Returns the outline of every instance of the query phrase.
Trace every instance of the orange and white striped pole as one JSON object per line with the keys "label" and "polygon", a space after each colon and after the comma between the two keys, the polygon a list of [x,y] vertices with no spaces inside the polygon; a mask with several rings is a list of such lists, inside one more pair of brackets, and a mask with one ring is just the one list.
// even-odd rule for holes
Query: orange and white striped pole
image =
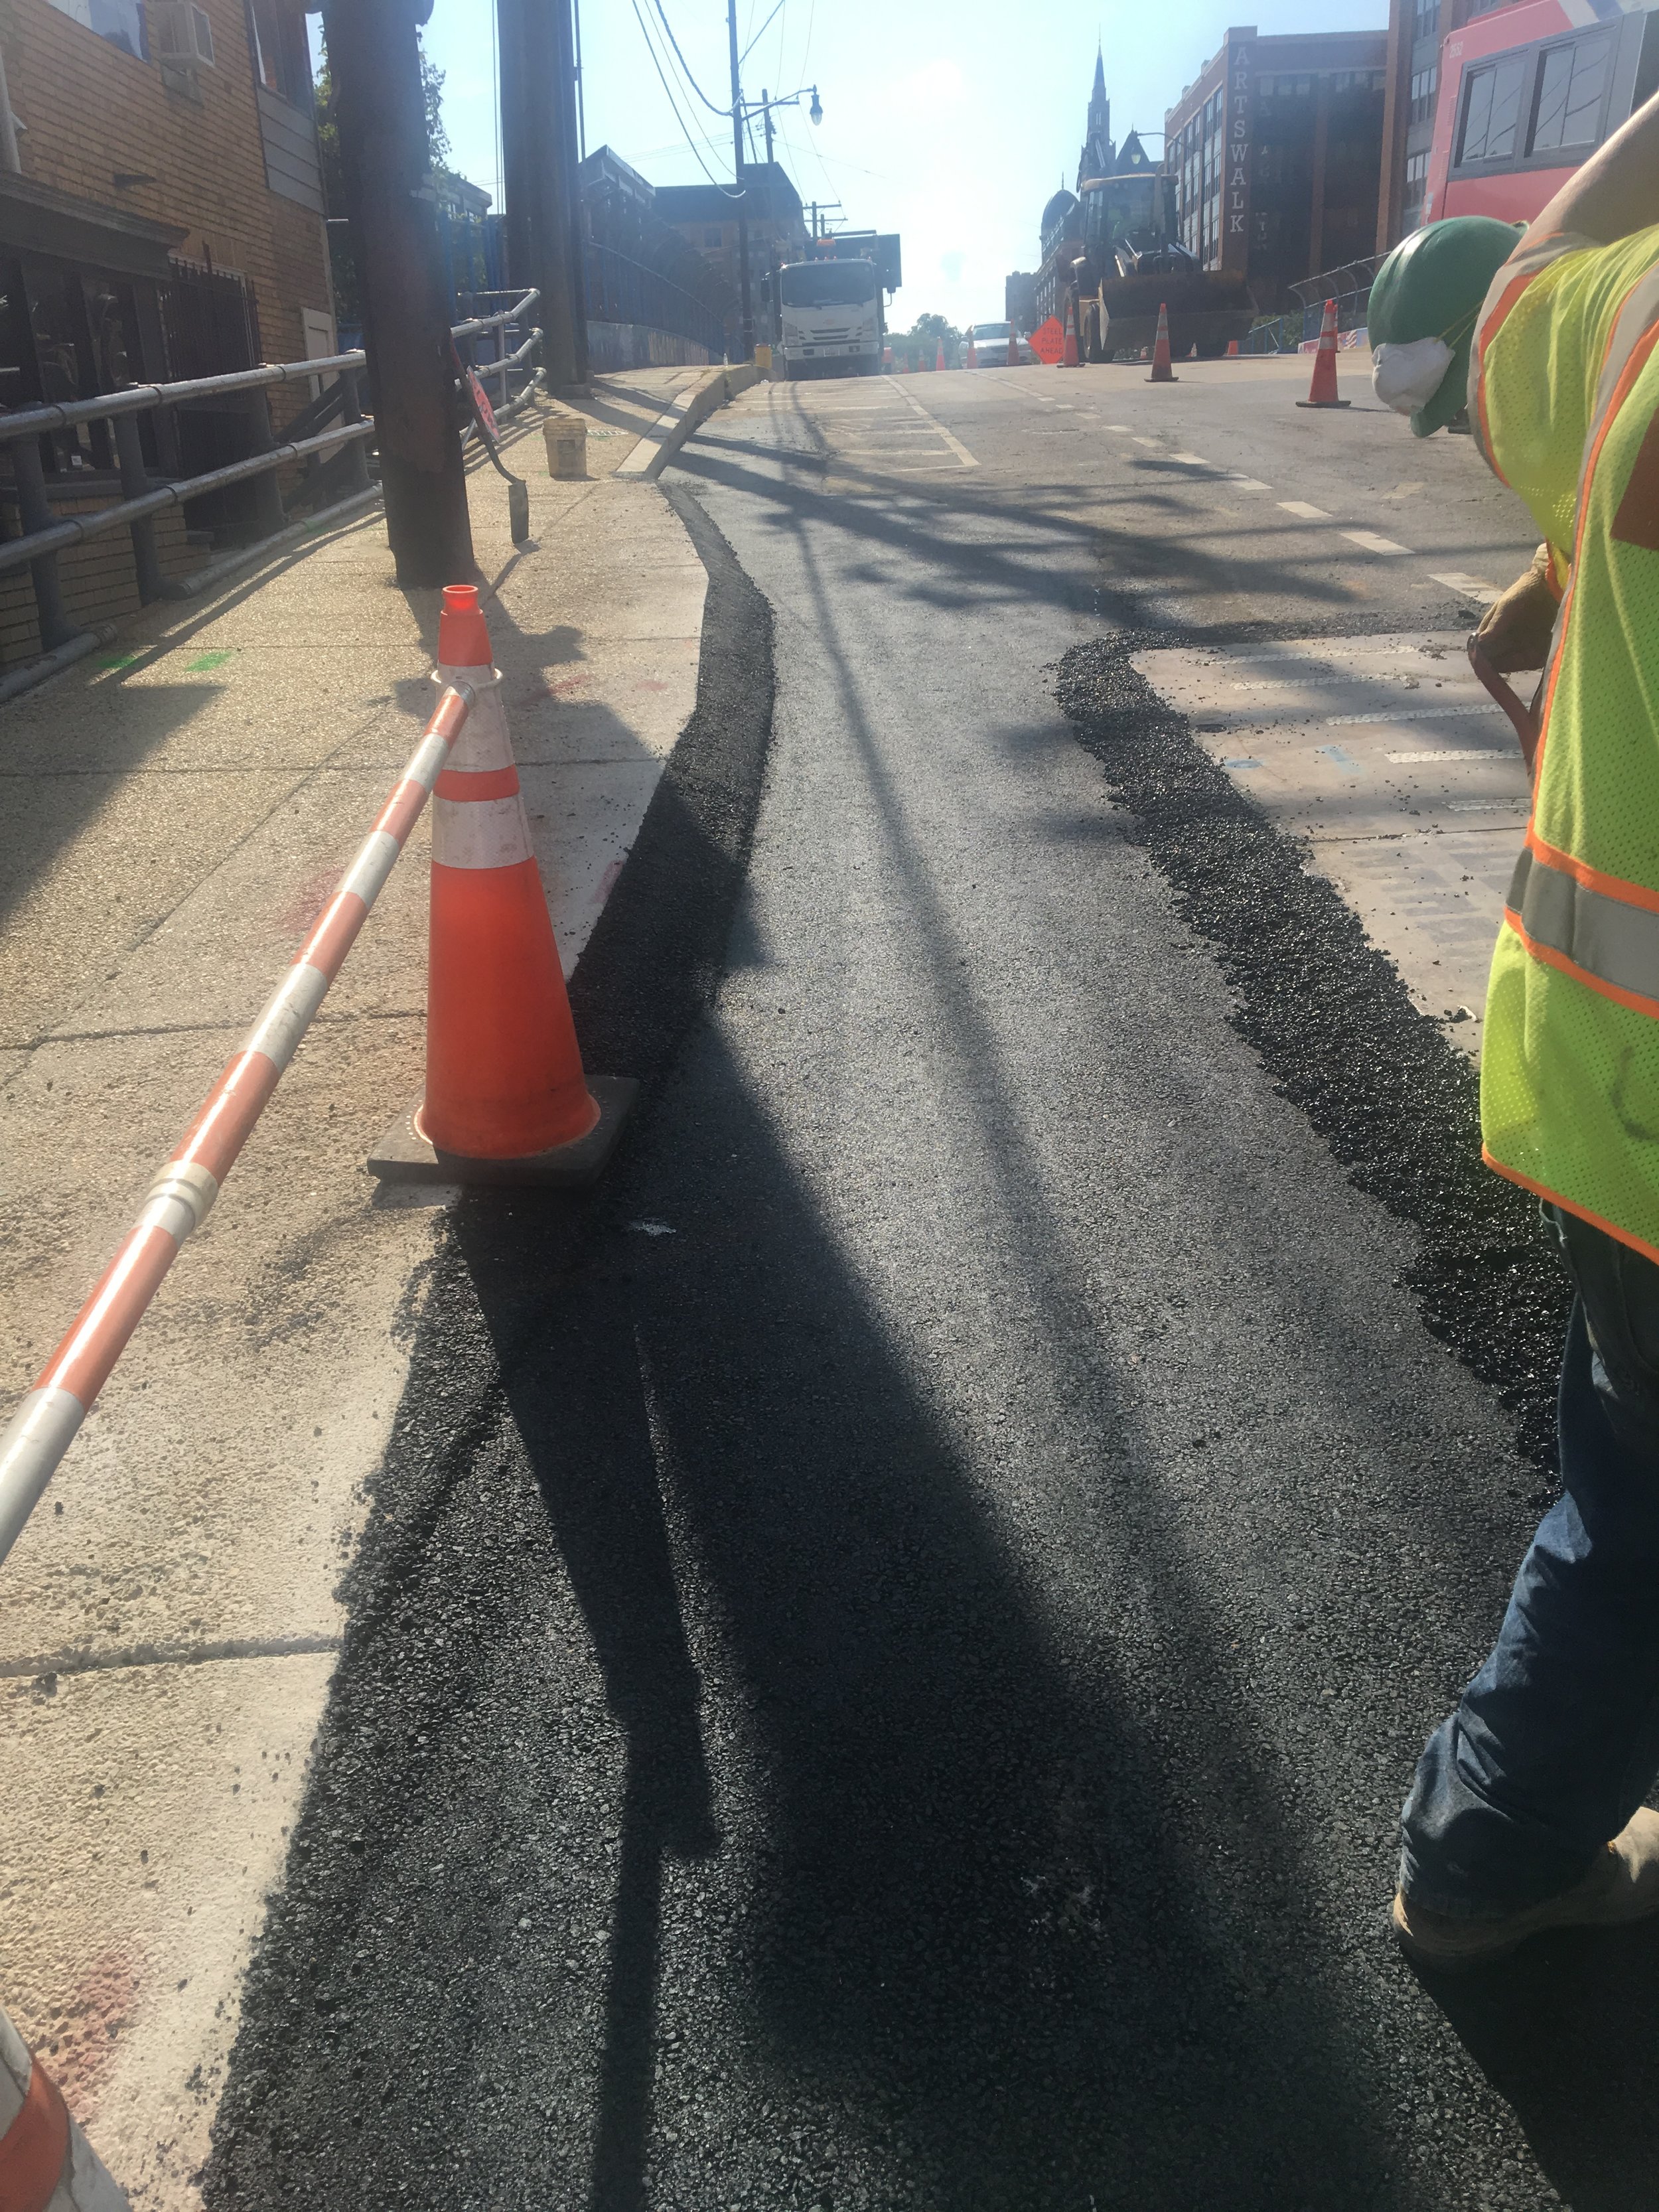
{"label": "orange and white striped pole", "polygon": [[0,2010],[0,2207],[6,2212],[130,2212],[129,2199],[103,2166],[65,2106],[58,2088]]}
{"label": "orange and white striped pole", "polygon": [[356,937],[420,814],[475,702],[470,684],[448,684],[392,796],[325,911],[237,1055],[230,1061],[186,1137],[152,1185],[143,1210],[73,1324],[0,1437],[0,1562],[4,1560],[189,1234],[200,1226]]}

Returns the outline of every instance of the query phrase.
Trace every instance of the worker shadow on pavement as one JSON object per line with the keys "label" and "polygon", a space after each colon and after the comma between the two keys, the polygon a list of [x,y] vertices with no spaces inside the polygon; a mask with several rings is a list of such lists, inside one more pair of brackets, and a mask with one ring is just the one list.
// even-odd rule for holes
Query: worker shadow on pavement
{"label": "worker shadow on pavement", "polygon": [[1547,2179],[1571,2212],[1649,2212],[1659,2200],[1659,1924],[1593,1934],[1571,1934],[1537,1939],[1501,1966],[1462,1978],[1423,1974],[1424,1985],[1491,2085],[1514,2111]]}
{"label": "worker shadow on pavement", "polygon": [[[1189,1767],[1228,1797],[1228,1844],[1260,1873],[1248,1901],[1194,1890],[1184,1875],[1184,1784],[1133,1717],[1150,1688],[1120,1679],[1099,1651],[1068,1674],[949,1425],[914,1380],[720,1036],[700,1030],[605,1208],[602,1231],[550,1281],[535,1261],[552,1222],[534,1202],[483,1200],[463,1209],[458,1236],[503,1377],[518,1455],[533,1478],[625,1747],[621,1784],[605,1815],[620,1825],[592,2124],[592,2212],[702,2202],[711,2160],[726,2201],[789,2202],[796,2127],[812,2140],[814,2188],[858,2177],[873,2203],[917,2188],[939,2207],[1119,2202],[1132,2175],[1144,2202],[1273,2204],[1285,2142],[1328,2179],[1327,2203],[1361,2203],[1373,2149],[1313,1991],[1317,1978],[1267,1900],[1284,1838],[1222,1699],[1190,1723]],[[1140,1514],[1131,1603],[1164,1616],[1176,1674],[1206,1677],[1208,1630],[1179,1559]],[[1129,1431],[1097,1367],[1088,1418]],[[550,1703],[563,1703],[558,1641],[550,1634]],[[553,1593],[524,1583],[514,1602],[536,1612]],[[721,2117],[684,2139],[685,2109]]]}

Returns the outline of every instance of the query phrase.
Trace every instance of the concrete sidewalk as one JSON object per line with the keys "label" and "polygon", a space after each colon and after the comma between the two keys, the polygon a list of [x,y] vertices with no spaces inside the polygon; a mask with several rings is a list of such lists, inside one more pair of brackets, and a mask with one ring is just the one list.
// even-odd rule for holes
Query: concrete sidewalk
{"label": "concrete sidewalk", "polygon": [[[138,2207],[190,2206],[236,2017],[240,1978],[282,1856],[338,1642],[336,1582],[354,1547],[399,1391],[447,1194],[380,1194],[362,1169],[364,1154],[422,1081],[427,828],[424,823],[211,1218],[179,1263],[7,1566],[0,1643],[0,1993]],[[377,813],[429,710],[437,596],[397,590],[378,512],[336,529],[188,610],[155,609],[107,655],[0,713],[0,1231],[7,1256],[0,1341],[5,1407],[29,1384]],[[474,467],[474,532],[537,848],[567,969],[574,965],[614,883],[695,694],[706,575],[679,521],[655,487],[613,472],[693,371],[653,371],[601,380],[576,400],[590,420],[589,482],[549,481],[536,414],[510,436],[509,462],[529,480],[534,543],[514,550],[500,478]]]}

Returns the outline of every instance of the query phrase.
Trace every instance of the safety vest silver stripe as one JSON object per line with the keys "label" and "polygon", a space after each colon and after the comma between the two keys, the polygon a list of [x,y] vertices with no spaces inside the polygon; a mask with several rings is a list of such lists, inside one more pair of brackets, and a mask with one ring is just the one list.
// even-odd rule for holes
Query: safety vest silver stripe
{"label": "safety vest silver stripe", "polygon": [[1618,990],[1659,1001],[1659,914],[1594,889],[1548,863],[1529,848],[1522,849],[1511,883],[1508,903],[1530,940],[1560,954],[1585,973]]}

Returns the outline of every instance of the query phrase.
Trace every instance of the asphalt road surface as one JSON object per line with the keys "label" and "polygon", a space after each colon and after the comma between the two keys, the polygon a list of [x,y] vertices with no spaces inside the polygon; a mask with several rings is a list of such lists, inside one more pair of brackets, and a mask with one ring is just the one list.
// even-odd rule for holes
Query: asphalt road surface
{"label": "asphalt road surface", "polygon": [[[487,1196],[464,1203],[436,1269],[414,1369],[351,1587],[352,1620],[305,1811],[249,1988],[206,2191],[221,2212],[300,2206],[1104,2212],[1104,2208],[1650,2207],[1659,2193],[1658,1933],[1559,1939],[1462,1985],[1427,1987],[1387,1936],[1397,1808],[1425,1734],[1485,1649],[1547,1479],[1456,1329],[1425,1327],[1419,1201],[1444,1130],[1401,1109],[1385,1144],[1354,1099],[1395,1050],[1419,1090],[1452,1099],[1454,1053],[1322,908],[1309,908],[1288,985],[1252,969],[1161,769],[1113,756],[1133,720],[1113,641],[1467,622],[1470,599],[1436,575],[1503,584],[1530,550],[1524,520],[1463,441],[1418,444],[1383,414],[1299,414],[1278,369],[1185,367],[1171,392],[1119,368],[760,388],[714,420],[676,474],[711,570],[702,700],[577,985],[590,1061],[651,1085],[626,1153],[586,1203]],[[1340,985],[1326,1001],[1305,933],[1327,926]],[[1243,899],[1274,863],[1257,822]]]}

